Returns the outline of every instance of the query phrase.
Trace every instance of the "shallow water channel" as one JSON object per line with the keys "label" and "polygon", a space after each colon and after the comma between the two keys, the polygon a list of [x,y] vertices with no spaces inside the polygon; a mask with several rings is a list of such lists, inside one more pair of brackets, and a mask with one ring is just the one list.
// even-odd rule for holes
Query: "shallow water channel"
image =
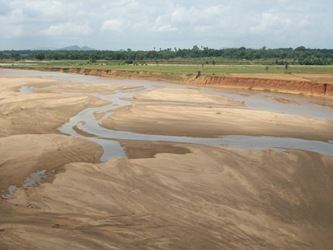
{"label": "shallow water channel", "polygon": [[[60,132],[67,135],[83,138],[96,142],[103,147],[104,151],[101,161],[105,161],[112,157],[127,156],[118,141],[119,140],[155,141],[166,142],[196,144],[201,144],[215,146],[225,146],[246,149],[296,149],[310,151],[333,156],[333,142],[316,141],[293,138],[261,136],[249,136],[231,135],[214,138],[206,138],[196,137],[159,135],[135,133],[126,131],[120,131],[103,128],[99,123],[104,117],[97,119],[94,114],[99,113],[110,115],[117,109],[131,105],[134,96],[144,91],[148,91],[157,87],[189,88],[189,86],[179,85],[155,81],[131,80],[123,80],[73,74],[69,74],[53,72],[45,72],[16,70],[0,71],[3,73],[13,76],[17,75],[24,76],[35,76],[55,79],[59,81],[89,83],[121,84],[133,88],[116,90],[110,95],[93,94],[99,98],[108,101],[110,104],[99,107],[84,109],[59,128]],[[324,100],[320,98],[307,97],[283,94],[249,91],[228,90],[201,88],[201,91],[211,94],[224,96],[244,102],[248,108],[291,114],[322,118],[333,120],[333,106],[331,100]],[[33,89],[28,86],[22,86],[20,92],[29,94],[33,94]]]}

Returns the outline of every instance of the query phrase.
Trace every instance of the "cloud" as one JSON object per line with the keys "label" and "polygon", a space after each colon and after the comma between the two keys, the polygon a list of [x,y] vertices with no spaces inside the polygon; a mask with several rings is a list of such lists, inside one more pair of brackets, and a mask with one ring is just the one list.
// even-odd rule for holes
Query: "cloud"
{"label": "cloud", "polygon": [[0,32],[2,37],[5,38],[15,38],[19,37],[22,33],[22,26],[17,25],[13,24],[9,24],[5,25],[1,25],[0,28]]}
{"label": "cloud", "polygon": [[56,48],[68,44],[86,44],[92,47],[107,49],[117,49],[130,47],[144,49],[155,47],[191,47],[196,44],[219,48],[244,46],[259,47],[265,45],[269,47],[292,47],[301,44],[311,47],[331,47],[330,42],[333,38],[333,0],[239,0],[235,1],[225,0],[185,0],[181,1],[173,0],[71,0],[0,0],[0,49],[11,48],[26,48],[47,47],[51,42]]}
{"label": "cloud", "polygon": [[88,35],[92,33],[92,29],[87,25],[83,24],[67,23],[62,23],[58,24],[52,25],[42,32],[42,34],[48,35],[51,36],[75,36]]}
{"label": "cloud", "polygon": [[259,23],[253,27],[249,29],[253,32],[261,33],[269,30],[272,31],[276,31],[281,30],[288,29],[288,26],[292,24],[292,22],[288,17],[284,17],[271,13],[262,13]]}
{"label": "cloud", "polygon": [[148,26],[147,28],[151,29],[154,32],[170,32],[177,31],[177,28],[172,24],[167,16],[159,16],[151,23],[155,24],[151,27],[150,28],[147,23],[146,25]]}
{"label": "cloud", "polygon": [[172,26],[173,25],[167,24],[163,25],[163,24],[161,25],[156,25],[152,27],[152,31],[157,32],[172,32],[177,31],[177,28]]}
{"label": "cloud", "polygon": [[209,23],[213,25],[217,21],[216,19],[221,17],[223,13],[224,9],[223,5],[218,4],[220,5],[214,5],[202,7],[195,7],[193,6],[189,8],[181,7],[177,7],[171,14],[171,21],[175,23],[189,23],[194,24],[198,23],[201,24],[205,24]]}
{"label": "cloud", "polygon": [[125,27],[125,25],[123,21],[116,19],[111,19],[104,21],[104,22],[101,29],[103,30],[101,31],[122,31]]}

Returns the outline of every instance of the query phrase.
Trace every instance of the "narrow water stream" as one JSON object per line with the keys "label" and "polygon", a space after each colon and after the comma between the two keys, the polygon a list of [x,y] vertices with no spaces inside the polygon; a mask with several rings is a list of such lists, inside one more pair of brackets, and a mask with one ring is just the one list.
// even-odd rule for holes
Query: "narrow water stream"
{"label": "narrow water stream", "polygon": [[292,138],[284,138],[264,136],[247,136],[233,135],[216,138],[207,138],[180,136],[157,135],[149,134],[144,134],[125,131],[120,131],[103,128],[93,114],[97,112],[108,112],[111,116],[113,111],[126,106],[130,106],[134,95],[138,94],[138,92],[132,92],[117,91],[111,95],[95,95],[100,98],[111,102],[111,104],[95,108],[89,108],[82,111],[70,119],[70,121],[59,128],[62,133],[73,136],[86,137],[78,133],[74,128],[76,127],[80,130],[94,136],[86,138],[101,145],[104,150],[104,154],[101,160],[104,161],[111,157],[120,156],[126,156],[117,140],[155,141],[194,144],[201,144],[215,146],[227,146],[246,149],[265,149],[269,148],[292,149],[298,149],[310,151],[333,156],[333,143]]}
{"label": "narrow water stream", "polygon": [[[59,128],[60,132],[67,135],[84,138],[99,144],[103,147],[104,151],[101,161],[107,161],[110,157],[127,156],[118,141],[119,140],[154,141],[195,144],[201,144],[215,146],[226,146],[247,149],[266,149],[270,148],[281,149],[296,149],[310,151],[333,156],[333,142],[327,142],[308,140],[293,138],[284,138],[265,136],[248,136],[232,135],[215,138],[206,138],[179,136],[157,135],[136,133],[125,131],[119,131],[105,128],[100,125],[100,120],[95,117],[94,113],[106,113],[110,116],[115,110],[131,105],[134,96],[144,91],[148,91],[156,87],[164,87],[168,86],[184,88],[188,86],[177,85],[159,82],[145,81],[115,80],[118,84],[120,82],[129,86],[136,86],[136,89],[127,90],[125,89],[116,91],[110,95],[95,94],[94,96],[107,101],[111,103],[100,107],[88,108],[80,112]],[[243,101],[249,108],[273,111],[282,113],[303,115],[307,116],[324,118],[333,120],[333,108],[316,104],[304,97],[271,93],[265,93],[249,92],[241,93],[233,91],[210,89],[205,88],[200,90],[212,94],[226,96],[236,100]],[[46,77],[71,81],[77,81],[87,83],[112,83],[114,80],[96,77],[50,72],[39,72],[38,75],[45,73]],[[24,86],[19,90],[24,93],[31,93],[34,91],[28,86]],[[287,99],[287,103],[278,102],[279,98]]]}

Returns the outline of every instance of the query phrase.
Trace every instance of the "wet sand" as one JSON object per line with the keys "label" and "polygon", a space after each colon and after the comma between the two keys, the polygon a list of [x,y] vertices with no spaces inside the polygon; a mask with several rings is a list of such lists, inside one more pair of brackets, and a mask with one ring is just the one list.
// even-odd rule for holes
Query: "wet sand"
{"label": "wet sand", "polygon": [[[19,93],[18,90],[21,86],[30,85],[34,90],[46,88],[56,88],[59,84],[55,81],[51,79],[29,78],[0,78],[0,171],[0,193],[5,192],[8,186],[13,185],[20,187],[26,178],[34,172],[40,170],[55,170],[71,162],[99,162],[99,159],[103,153],[103,149],[100,146],[88,141],[62,135],[59,135],[58,128],[70,118],[82,109],[91,106],[96,106],[104,104],[104,101],[88,95],[51,93],[46,92],[33,94]],[[65,84],[61,87],[66,87],[75,90],[75,86],[69,84]]]}
{"label": "wet sand", "polygon": [[56,170],[68,163],[73,162],[98,162],[104,150],[99,146],[91,142],[62,135],[51,134],[35,135],[24,134],[26,135],[15,135],[3,137],[0,138],[0,190],[3,191],[10,185],[21,186],[25,179],[34,172],[38,170]]}
{"label": "wet sand", "polygon": [[102,121],[102,126],[118,130],[132,131],[140,133],[170,135],[209,137],[228,135],[243,135],[289,137],[316,140],[324,140],[328,141],[333,139],[333,122],[328,120],[297,115],[291,115],[273,112],[262,111],[247,109],[242,103],[222,98],[217,99],[202,93],[197,90],[182,90],[181,89],[156,89],[140,95],[135,98],[133,106],[117,110],[113,114]]}
{"label": "wet sand", "polygon": [[[105,101],[92,94],[107,94],[129,86],[118,84],[78,84],[47,79],[22,78],[0,78],[0,188],[5,192],[10,185],[16,185],[16,191],[10,198],[0,199],[0,249],[215,249],[331,249],[333,245],[333,199],[331,193],[333,189],[333,157],[299,150],[246,150],[196,144],[119,140],[128,158],[112,158],[103,163],[98,162],[104,150],[97,144],[87,139],[62,135],[58,128],[83,109],[105,105]],[[192,136],[218,136],[231,133],[260,135],[291,136],[295,138],[308,138],[325,141],[333,138],[331,121],[318,118],[249,109],[242,101],[203,93],[195,89],[173,89],[169,87],[155,89],[136,96],[132,106],[116,111],[102,120],[104,126],[146,133],[185,134]],[[26,179],[45,170],[46,175],[38,186],[26,187]],[[25,85],[32,86],[34,94],[18,93],[18,89]]]}
{"label": "wet sand", "polygon": [[[6,136],[16,134],[25,134],[58,133],[57,128],[81,110],[90,106],[98,106],[106,103],[105,102],[93,96],[78,94],[74,92],[76,85],[70,84],[58,86],[61,88],[74,89],[72,94],[52,93],[52,89],[59,85],[54,80],[50,80],[35,78],[0,78],[0,124],[1,128],[0,132],[0,136]],[[19,88],[25,85],[30,85],[37,93],[35,94],[30,94],[18,93]],[[37,92],[42,89],[46,89],[42,94]],[[54,86],[48,90],[47,85]]]}

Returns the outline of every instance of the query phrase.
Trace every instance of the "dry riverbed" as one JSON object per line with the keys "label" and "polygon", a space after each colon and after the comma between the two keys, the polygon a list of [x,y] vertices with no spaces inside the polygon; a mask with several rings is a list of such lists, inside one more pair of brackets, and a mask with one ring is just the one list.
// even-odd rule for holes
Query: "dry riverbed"
{"label": "dry riverbed", "polygon": [[[58,128],[81,110],[105,105],[106,101],[90,94],[109,94],[129,86],[118,84],[78,84],[47,79],[23,78],[0,78],[0,188],[3,193],[0,203],[0,249],[242,249],[331,249],[333,245],[333,157],[299,150],[245,150],[197,144],[119,140],[128,158],[112,158],[102,164],[99,160],[104,151],[101,146],[83,138],[61,135]],[[243,102],[227,97],[205,94],[195,89],[168,88],[154,88],[136,96],[131,106],[120,109],[105,117],[102,112],[94,114],[101,120],[104,127],[150,134],[181,135],[213,137],[227,135],[263,135],[300,138],[327,141],[333,139],[332,122],[323,118],[318,118],[249,109]],[[17,89],[26,84],[34,89],[34,94],[19,93]],[[7,191],[9,186],[15,186],[15,192],[9,196]],[[33,179],[38,179],[31,185],[26,185]]]}
{"label": "dry riverbed", "polygon": [[102,125],[107,128],[139,132],[139,133],[209,137],[225,135],[250,135],[267,136],[290,137],[317,140],[333,140],[333,122],[328,120],[297,115],[291,115],[272,112],[247,109],[242,103],[224,98],[217,98],[214,96],[204,95],[197,90],[161,89],[156,89],[136,97],[133,106],[120,109],[102,121]]}

